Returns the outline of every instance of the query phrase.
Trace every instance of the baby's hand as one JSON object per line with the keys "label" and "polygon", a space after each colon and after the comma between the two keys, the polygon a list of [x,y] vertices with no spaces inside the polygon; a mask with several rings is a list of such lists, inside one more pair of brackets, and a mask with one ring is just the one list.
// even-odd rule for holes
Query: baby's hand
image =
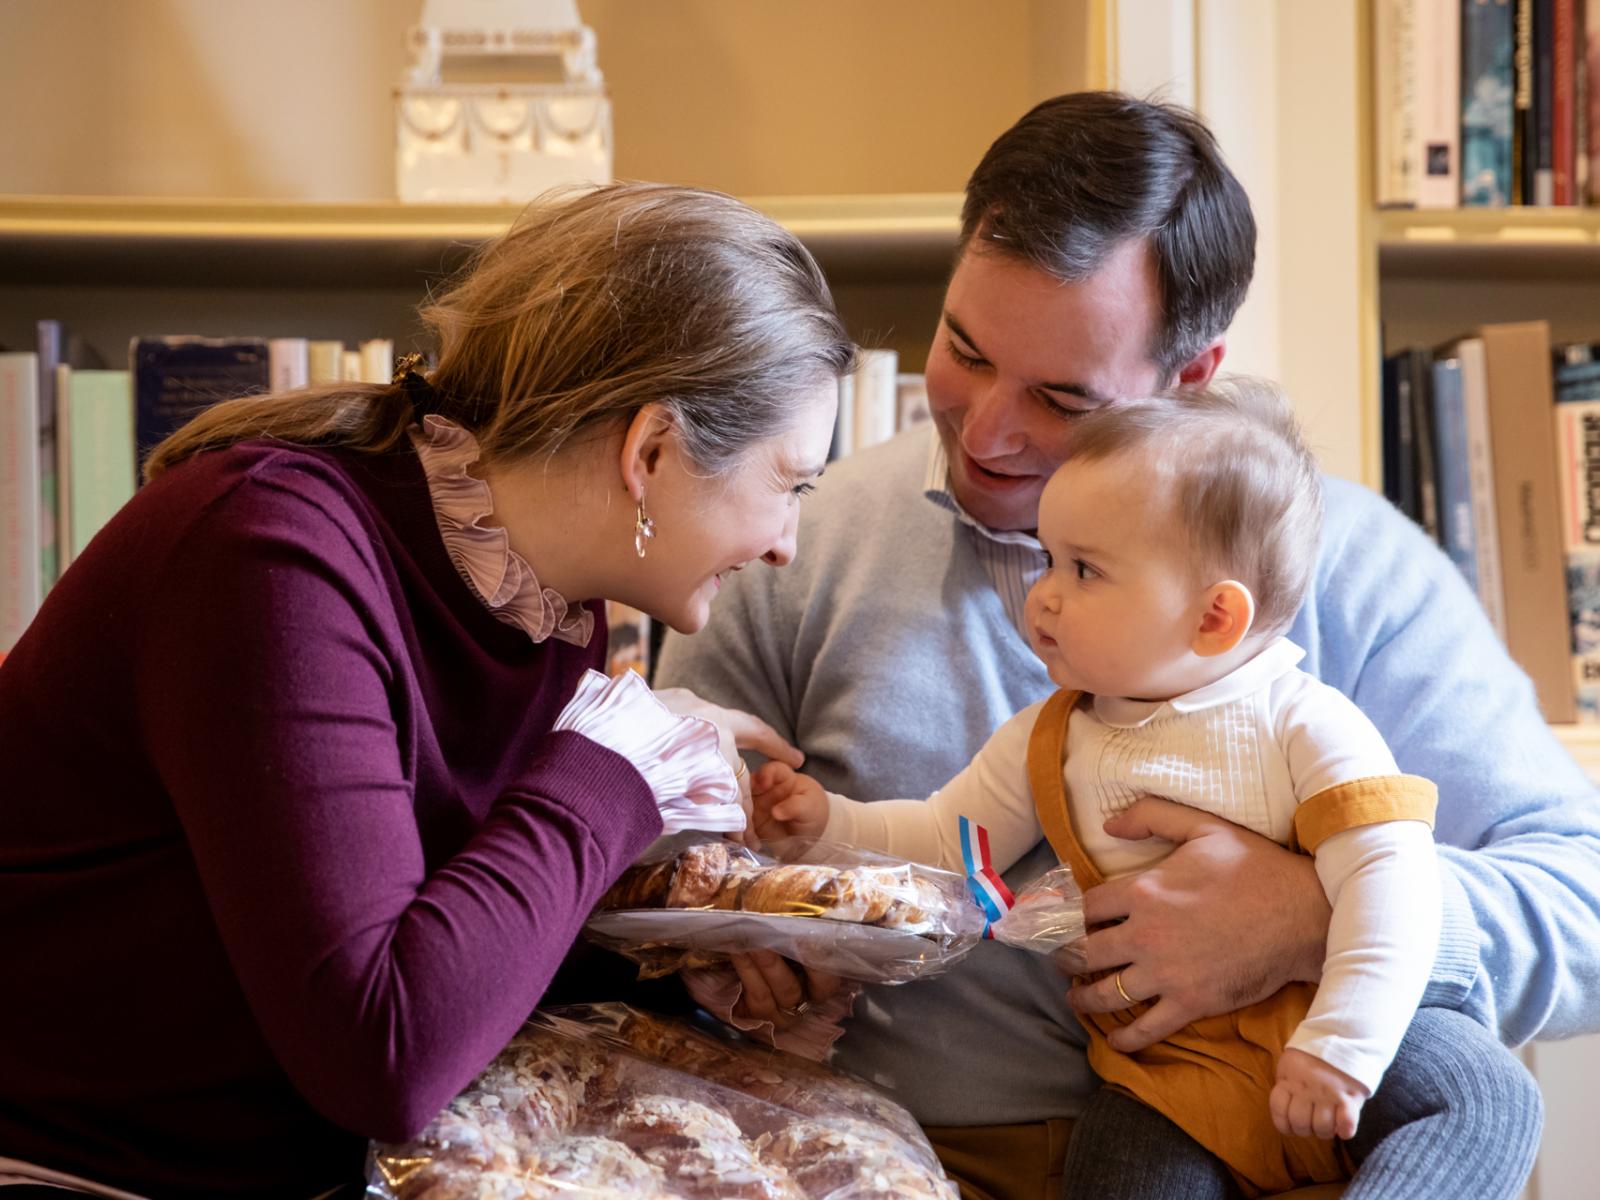
{"label": "baby's hand", "polygon": [[762,838],[777,838],[789,836],[820,836],[828,822],[829,804],[823,788],[815,780],[778,761],[770,761],[756,771],[751,781],[755,829]]}
{"label": "baby's hand", "polygon": [[1296,1049],[1286,1049],[1281,1055],[1277,1069],[1277,1082],[1270,1096],[1271,1113],[1276,1127],[1285,1136],[1312,1136],[1324,1139],[1338,1138],[1348,1140],[1355,1135],[1360,1111],[1369,1094],[1367,1089],[1355,1079],[1312,1055]]}

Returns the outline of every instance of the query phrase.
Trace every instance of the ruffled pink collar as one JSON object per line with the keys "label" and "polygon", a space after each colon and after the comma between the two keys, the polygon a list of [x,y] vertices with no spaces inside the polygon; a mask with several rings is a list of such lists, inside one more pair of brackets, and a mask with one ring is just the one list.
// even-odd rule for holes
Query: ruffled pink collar
{"label": "ruffled pink collar", "polygon": [[595,619],[581,604],[572,605],[556,591],[540,586],[528,562],[511,549],[505,529],[479,523],[493,512],[493,499],[488,483],[469,474],[467,468],[481,457],[475,437],[464,428],[435,414],[428,414],[409,430],[425,474],[438,526],[447,554],[471,589],[500,621],[523,629],[536,644],[552,637],[582,647],[590,643]]}

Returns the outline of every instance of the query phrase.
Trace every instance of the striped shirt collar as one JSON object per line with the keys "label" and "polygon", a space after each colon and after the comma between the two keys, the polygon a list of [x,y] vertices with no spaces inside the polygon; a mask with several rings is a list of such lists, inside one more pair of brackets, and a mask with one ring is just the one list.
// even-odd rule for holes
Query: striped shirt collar
{"label": "striped shirt collar", "polygon": [[995,530],[977,521],[961,505],[950,486],[948,460],[938,433],[936,429],[930,431],[930,448],[923,486],[925,498],[952,512],[959,521],[977,531],[989,540],[1002,544],[1023,547],[1042,554],[1044,548],[1035,535],[1022,531]]}

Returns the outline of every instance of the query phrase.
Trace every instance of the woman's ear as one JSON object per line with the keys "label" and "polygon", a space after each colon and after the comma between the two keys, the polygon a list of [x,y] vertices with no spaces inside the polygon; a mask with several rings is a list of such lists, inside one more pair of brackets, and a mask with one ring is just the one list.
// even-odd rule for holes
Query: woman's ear
{"label": "woman's ear", "polygon": [[1230,652],[1244,639],[1254,621],[1255,605],[1250,589],[1235,580],[1225,580],[1206,589],[1200,622],[1192,644],[1193,652],[1202,657],[1210,657]]}
{"label": "woman's ear", "polygon": [[660,469],[672,427],[671,415],[660,404],[650,403],[640,408],[625,428],[620,450],[619,467],[624,488],[636,505],[644,497],[655,474]]}

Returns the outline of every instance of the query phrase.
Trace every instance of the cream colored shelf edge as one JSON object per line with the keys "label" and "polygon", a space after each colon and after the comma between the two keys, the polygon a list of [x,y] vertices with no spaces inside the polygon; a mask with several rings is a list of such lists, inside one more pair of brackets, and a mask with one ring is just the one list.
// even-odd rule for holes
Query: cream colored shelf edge
{"label": "cream colored shelf edge", "polygon": [[1518,209],[1386,210],[1377,213],[1378,241],[1384,247],[1430,247],[1454,245],[1481,247],[1495,246],[1532,248],[1600,247],[1600,208]]}
{"label": "cream colored shelf edge", "polygon": [[1560,741],[1593,781],[1600,784],[1600,724],[1570,724],[1566,725],[1555,725],[1551,727]]}
{"label": "cream colored shelf edge", "polygon": [[[332,202],[0,195],[0,237],[143,239],[353,241],[416,238],[479,239],[502,232],[521,209],[520,205],[413,205],[395,201]],[[936,194],[750,197],[747,202],[773,217],[803,239],[815,237],[845,241],[880,239],[953,239],[958,229],[960,194]]]}

